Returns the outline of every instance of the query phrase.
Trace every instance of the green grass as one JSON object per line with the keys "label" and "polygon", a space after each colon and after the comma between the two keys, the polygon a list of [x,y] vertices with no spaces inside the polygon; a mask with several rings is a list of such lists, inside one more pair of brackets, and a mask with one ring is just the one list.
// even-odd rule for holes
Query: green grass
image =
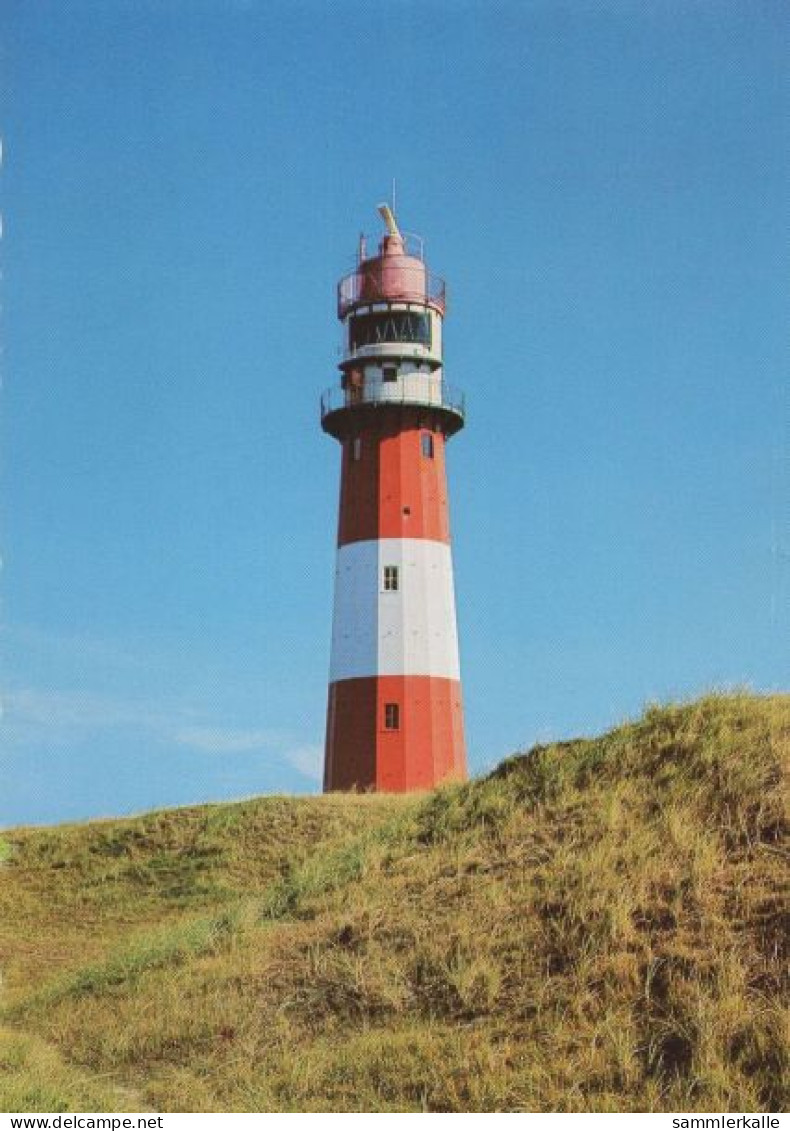
{"label": "green grass", "polygon": [[0,1107],[7,1110],[322,1111],[558,1111],[781,1110],[787,1101],[787,772],[790,749],[790,697],[740,694],[647,710],[642,718],[596,738],[544,746],[506,761],[489,778],[412,797],[269,798],[57,829],[6,831],[10,851],[0,872],[0,964],[5,975],[0,1049]]}
{"label": "green grass", "polygon": [[145,1110],[144,1101],[139,1095],[68,1065],[54,1047],[34,1037],[0,1029],[0,1096],[3,1112],[100,1111],[132,1111]]}

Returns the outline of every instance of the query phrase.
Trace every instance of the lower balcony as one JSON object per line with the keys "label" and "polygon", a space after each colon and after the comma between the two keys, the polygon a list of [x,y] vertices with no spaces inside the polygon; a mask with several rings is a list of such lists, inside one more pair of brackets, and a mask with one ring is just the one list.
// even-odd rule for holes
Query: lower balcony
{"label": "lower balcony", "polygon": [[341,440],[357,426],[358,418],[369,413],[397,408],[425,408],[433,411],[434,415],[440,418],[446,434],[451,436],[465,425],[465,399],[462,393],[428,374],[415,373],[402,376],[395,381],[367,382],[358,385],[336,386],[325,391],[321,396],[320,407],[322,429]]}

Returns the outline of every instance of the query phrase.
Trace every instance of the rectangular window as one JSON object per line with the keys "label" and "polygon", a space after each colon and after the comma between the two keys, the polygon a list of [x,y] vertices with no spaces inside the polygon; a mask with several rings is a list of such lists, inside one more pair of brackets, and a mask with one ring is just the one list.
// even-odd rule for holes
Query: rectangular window
{"label": "rectangular window", "polygon": [[386,703],[384,713],[384,726],[386,730],[394,731],[399,729],[399,703]]}
{"label": "rectangular window", "polygon": [[382,377],[383,382],[396,382],[398,377],[397,367],[393,366],[383,366]]}
{"label": "rectangular window", "polygon": [[383,587],[385,591],[397,591],[399,588],[399,568],[395,565],[385,565],[383,573]]}
{"label": "rectangular window", "polygon": [[432,434],[427,432],[421,432],[421,441],[422,455],[427,458],[434,458],[434,439]]}
{"label": "rectangular window", "polygon": [[404,342],[417,343],[426,347],[431,347],[431,322],[428,314],[413,311],[405,312],[388,311],[380,313],[352,316],[349,321],[349,344],[352,351],[383,342]]}
{"label": "rectangular window", "polygon": [[357,437],[352,440],[352,460],[357,461],[361,460],[362,442],[361,438]]}

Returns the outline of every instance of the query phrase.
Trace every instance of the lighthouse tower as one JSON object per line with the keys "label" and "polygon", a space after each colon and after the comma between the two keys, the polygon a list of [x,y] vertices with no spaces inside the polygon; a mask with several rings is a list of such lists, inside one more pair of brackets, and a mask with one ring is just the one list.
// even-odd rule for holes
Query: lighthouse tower
{"label": "lighthouse tower", "polygon": [[342,458],[336,574],[324,776],[324,790],[404,791],[429,788],[444,780],[465,778],[466,766],[445,462],[445,441],[464,426],[464,401],[449,390],[443,375],[442,330],[445,307],[444,281],[428,274],[420,242],[403,236],[388,205],[378,207],[387,229],[376,255],[368,257],[362,236],[356,270],[339,282],[337,314],[344,327],[340,385],[321,398],[322,428],[342,444]]}

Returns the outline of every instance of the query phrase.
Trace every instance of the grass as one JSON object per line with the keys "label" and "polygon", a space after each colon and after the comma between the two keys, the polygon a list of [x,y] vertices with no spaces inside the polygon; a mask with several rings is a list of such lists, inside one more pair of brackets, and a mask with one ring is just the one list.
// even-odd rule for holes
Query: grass
{"label": "grass", "polygon": [[134,1093],[67,1064],[54,1047],[34,1037],[0,1029],[0,1096],[2,1100],[2,1110],[6,1112],[111,1111],[132,1111],[145,1110],[143,1099]]}
{"label": "grass", "polygon": [[548,745],[508,760],[486,779],[411,797],[272,798],[57,829],[6,831],[10,851],[0,872],[0,961],[5,975],[0,1052],[2,1110],[323,1111],[780,1111],[787,1102],[787,772],[790,749],[790,697],[743,694],[648,709],[642,718],[594,739]]}

